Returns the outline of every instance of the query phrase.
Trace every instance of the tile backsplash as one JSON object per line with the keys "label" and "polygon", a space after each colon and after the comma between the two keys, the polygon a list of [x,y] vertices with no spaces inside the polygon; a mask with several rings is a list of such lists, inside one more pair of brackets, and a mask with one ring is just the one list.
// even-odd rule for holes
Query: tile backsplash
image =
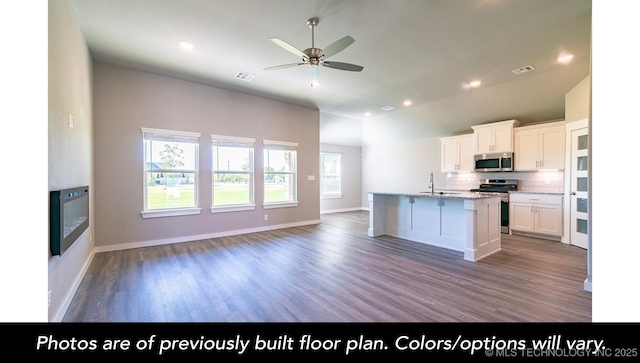
{"label": "tile backsplash", "polygon": [[532,171],[530,172],[506,172],[484,173],[447,173],[446,178],[446,189],[451,190],[468,190],[478,188],[480,179],[515,179],[519,180],[519,191],[537,192],[558,193],[564,192],[564,171]]}

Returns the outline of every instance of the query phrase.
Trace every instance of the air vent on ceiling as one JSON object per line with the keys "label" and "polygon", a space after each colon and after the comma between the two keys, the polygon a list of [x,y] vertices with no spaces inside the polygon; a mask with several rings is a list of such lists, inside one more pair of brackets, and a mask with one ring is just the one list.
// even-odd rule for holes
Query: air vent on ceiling
{"label": "air vent on ceiling", "polygon": [[394,107],[390,106],[385,106],[381,108],[381,110],[388,111],[394,109]]}
{"label": "air vent on ceiling", "polygon": [[234,78],[246,81],[251,81],[255,76],[251,74],[242,72],[238,72],[234,77]]}
{"label": "air vent on ceiling", "polygon": [[513,73],[517,75],[535,70],[535,69],[532,65],[529,65],[525,66],[512,70]]}

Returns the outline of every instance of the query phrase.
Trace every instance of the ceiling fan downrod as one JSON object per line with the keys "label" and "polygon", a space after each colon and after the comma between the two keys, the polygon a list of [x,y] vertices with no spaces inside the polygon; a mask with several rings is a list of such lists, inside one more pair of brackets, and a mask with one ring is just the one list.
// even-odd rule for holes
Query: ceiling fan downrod
{"label": "ceiling fan downrod", "polygon": [[311,29],[312,33],[312,48],[315,48],[314,39],[314,31],[317,26],[319,22],[319,19],[317,18],[310,18],[307,22],[308,27]]}

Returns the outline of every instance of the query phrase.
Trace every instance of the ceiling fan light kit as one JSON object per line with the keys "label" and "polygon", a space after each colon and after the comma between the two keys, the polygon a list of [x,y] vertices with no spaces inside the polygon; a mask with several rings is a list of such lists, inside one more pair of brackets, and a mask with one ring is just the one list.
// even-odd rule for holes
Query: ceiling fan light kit
{"label": "ceiling fan light kit", "polygon": [[309,75],[311,87],[315,87],[319,85],[319,67],[322,66],[334,69],[347,71],[358,72],[362,71],[363,67],[358,65],[340,62],[327,62],[326,59],[340,52],[352,44],[355,40],[351,36],[346,36],[334,42],[324,49],[315,47],[315,29],[319,22],[319,18],[311,18],[306,22],[312,33],[312,42],[311,47],[304,50],[301,50],[280,39],[275,37],[270,39],[276,44],[286,50],[302,58],[302,62],[286,64],[270,67],[263,69],[268,71],[292,67],[302,65],[308,65],[310,69]]}

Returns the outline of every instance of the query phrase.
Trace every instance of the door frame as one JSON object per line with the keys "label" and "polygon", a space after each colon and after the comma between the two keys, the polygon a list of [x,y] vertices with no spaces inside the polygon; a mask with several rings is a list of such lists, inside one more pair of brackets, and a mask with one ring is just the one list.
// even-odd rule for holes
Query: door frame
{"label": "door frame", "polygon": [[588,128],[588,119],[585,119],[565,124],[566,133],[565,152],[565,164],[564,187],[564,201],[563,205],[564,213],[564,229],[561,241],[566,244],[570,244],[571,233],[571,218],[571,194],[570,196],[571,188],[571,143],[572,131],[577,129]]}
{"label": "door frame", "polygon": [[589,118],[568,123],[565,125],[566,135],[565,155],[564,198],[564,221],[565,219],[563,237],[561,241],[566,244],[570,244],[571,233],[571,181],[572,177],[571,172],[571,143],[572,131],[578,129],[587,128],[589,137],[588,152],[588,171],[587,171],[589,187],[588,188],[588,220],[587,243],[587,252],[588,258],[587,265],[588,275],[584,283],[585,290],[592,291],[592,266],[591,262],[592,256],[592,244],[591,235],[592,229],[591,216],[592,210],[591,206],[592,190],[591,186],[592,172],[591,164],[592,158],[591,131]]}

